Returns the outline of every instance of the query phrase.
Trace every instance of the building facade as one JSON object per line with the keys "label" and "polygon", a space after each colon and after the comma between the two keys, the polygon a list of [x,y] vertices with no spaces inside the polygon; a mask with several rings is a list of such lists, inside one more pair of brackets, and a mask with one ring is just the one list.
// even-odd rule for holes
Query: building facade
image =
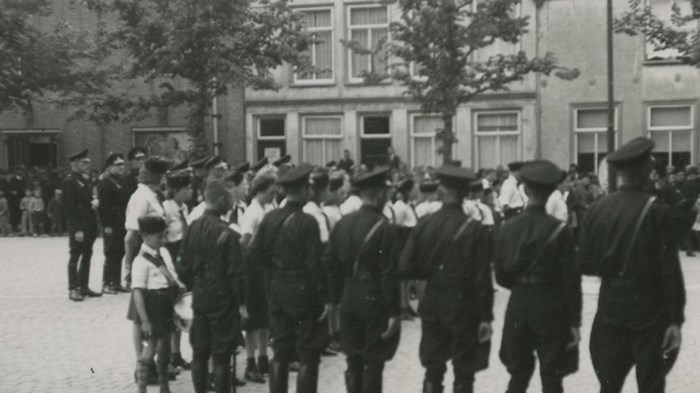
{"label": "building facade", "polygon": [[[361,72],[385,66],[381,57],[353,53],[340,40],[358,41],[365,47],[381,51],[380,45],[388,36],[389,24],[400,16],[396,2],[357,0],[295,0],[292,5],[304,15],[306,26],[318,40],[309,51],[318,73],[298,74],[289,66],[277,68],[274,75],[282,88],[277,91],[246,91],[246,150],[249,161],[291,153],[296,162],[308,162],[321,165],[340,158],[346,148],[357,163],[380,160],[390,145],[409,168],[439,165],[442,161],[437,152],[436,130],[442,123],[439,118],[422,113],[400,85],[391,82],[372,86],[363,83]],[[499,53],[515,53],[522,50],[531,56],[553,52],[564,66],[579,68],[580,77],[571,82],[534,74],[511,86],[510,91],[489,93],[458,109],[454,122],[457,142],[454,146],[454,158],[475,169],[496,167],[512,161],[540,157],[550,159],[562,166],[577,162],[584,171],[596,171],[606,151],[607,104],[606,53],[606,1],[547,0],[538,8],[534,0],[523,0],[513,12],[530,18],[529,30],[518,44],[497,43],[474,54],[481,59]],[[697,102],[700,95],[700,74],[698,69],[680,64],[672,51],[655,51],[647,45],[644,38],[616,35],[614,39],[616,122],[617,143],[643,135],[649,136],[657,142],[657,158],[679,167],[697,163]],[[671,4],[687,5],[687,0],[647,0],[659,14],[670,18]],[[628,5],[627,0],[614,0],[615,13],[620,14]]]}
{"label": "building facade", "polygon": [[[146,147],[150,153],[182,160],[192,142],[186,131],[186,110],[177,108],[160,111],[151,118],[133,123],[118,122],[106,125],[98,125],[88,121],[71,121],[72,111],[47,104],[39,104],[30,113],[9,111],[0,114],[0,168],[13,168],[20,165],[27,167],[68,167],[66,156],[87,147],[95,169],[100,169],[105,157],[112,152],[121,152],[125,154],[131,148],[138,145]],[[206,136],[211,152],[216,147],[224,158],[233,163],[245,160],[243,90],[239,89],[217,99],[216,136],[214,130],[213,118],[206,128]],[[92,30],[98,20],[95,14],[71,0],[53,0],[52,16],[34,19],[34,23],[40,28],[49,28],[59,21],[65,21],[80,30]],[[155,91],[157,83],[144,83],[137,81],[131,81],[113,87],[128,94],[147,95]]]}

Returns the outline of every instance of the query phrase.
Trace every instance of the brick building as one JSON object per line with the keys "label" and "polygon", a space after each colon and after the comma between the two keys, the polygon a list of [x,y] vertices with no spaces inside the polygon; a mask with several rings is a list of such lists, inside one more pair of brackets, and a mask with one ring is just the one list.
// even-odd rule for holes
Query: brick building
{"label": "brick building", "polygon": [[[340,43],[340,39],[357,40],[369,48],[387,35],[389,24],[400,16],[396,2],[357,0],[296,0],[293,4],[305,17],[307,25],[321,41],[312,48],[312,59],[317,67],[328,71],[305,75],[295,74],[291,67],[281,67],[276,72],[277,81],[284,87],[278,91],[246,91],[246,149],[249,161],[263,156],[290,153],[296,160],[321,164],[339,158],[343,149],[349,149],[355,161],[373,160],[382,155],[390,144],[409,167],[440,164],[434,133],[442,120],[421,113],[399,85],[392,83],[375,86],[364,85],[359,75],[370,67],[370,57],[351,52]],[[454,147],[455,158],[474,168],[494,167],[517,159],[548,158],[563,166],[577,161],[584,170],[595,171],[606,150],[605,130],[607,125],[606,44],[606,1],[547,0],[538,8],[533,0],[523,0],[514,12],[531,17],[529,31],[517,45],[498,43],[474,55],[480,58],[523,50],[530,55],[552,51],[563,65],[578,68],[582,75],[572,82],[532,74],[506,92],[491,93],[459,108],[454,122],[458,141]],[[618,143],[643,135],[650,135],[657,143],[657,158],[680,166],[697,162],[697,105],[700,92],[700,70],[679,64],[672,51],[656,52],[647,46],[643,37],[615,35],[615,91]],[[675,2],[683,7],[688,5],[686,0],[647,0],[660,15],[670,16],[671,5]],[[615,14],[627,8],[628,0],[614,0]]]}

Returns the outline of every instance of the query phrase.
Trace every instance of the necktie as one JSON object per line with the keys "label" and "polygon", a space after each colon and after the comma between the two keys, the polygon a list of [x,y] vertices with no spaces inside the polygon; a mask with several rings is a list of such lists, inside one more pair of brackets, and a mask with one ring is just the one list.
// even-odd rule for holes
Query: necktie
{"label": "necktie", "polygon": [[182,207],[179,208],[179,213],[183,228],[183,233],[187,228],[188,226],[186,218]]}

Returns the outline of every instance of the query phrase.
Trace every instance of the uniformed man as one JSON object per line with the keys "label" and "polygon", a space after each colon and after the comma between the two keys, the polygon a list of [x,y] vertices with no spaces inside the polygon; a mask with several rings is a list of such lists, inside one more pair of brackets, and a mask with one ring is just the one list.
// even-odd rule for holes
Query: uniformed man
{"label": "uniformed man", "polygon": [[[284,188],[287,201],[284,207],[268,213],[262,220],[245,259],[248,265],[265,267],[271,270],[271,282],[269,296],[273,358],[270,365],[270,393],[287,393],[289,365],[298,355],[299,366],[296,392],[302,393],[316,393],[321,352],[326,348],[329,338],[326,318],[330,311],[330,305],[324,305],[324,300],[329,301],[327,275],[321,264],[322,245],[319,230],[319,224],[314,217],[302,211],[310,196],[309,176],[312,170],[311,166],[303,164],[288,171],[278,179],[278,184]],[[251,309],[251,313],[258,311]]]}
{"label": "uniformed man", "polygon": [[474,374],[487,366],[490,344],[493,301],[493,293],[488,256],[489,234],[479,222],[465,214],[462,204],[468,193],[470,181],[474,179],[473,173],[468,169],[445,165],[437,171],[443,203],[441,209],[421,220],[411,234],[401,256],[400,263],[400,273],[403,278],[428,280],[419,312],[422,324],[422,334],[420,346],[420,360],[426,370],[423,393],[440,393],[444,390],[442,384],[447,360],[452,359],[455,377],[453,393],[473,392]]}
{"label": "uniformed man", "polygon": [[332,232],[323,260],[331,278],[331,292],[333,304],[341,304],[341,347],[347,358],[348,367],[345,376],[348,393],[381,393],[384,364],[393,357],[398,346],[400,336],[399,301],[399,289],[397,273],[398,256],[396,232],[382,213],[387,201],[389,184],[387,177],[391,168],[381,167],[354,179],[353,185],[362,200],[362,206],[359,210],[344,216]]}
{"label": "uniformed man", "polygon": [[520,161],[508,163],[509,173],[510,171],[508,178],[503,182],[499,197],[499,201],[503,211],[504,216],[506,220],[521,213],[527,204],[527,197],[524,192],[522,185],[520,184],[519,173],[524,164]]}
{"label": "uniformed man", "polygon": [[494,259],[497,283],[512,291],[506,312],[500,354],[501,360],[511,375],[507,393],[525,393],[535,368],[535,351],[539,360],[543,393],[563,392],[562,378],[578,369],[578,346],[580,338],[581,308],[582,301],[580,278],[575,269],[573,234],[564,223],[547,214],[545,206],[550,194],[563,179],[561,170],[554,164],[545,160],[527,162],[520,173],[530,202],[524,212],[503,224],[496,240]]}
{"label": "uniformed man", "polygon": [[70,257],[68,267],[69,300],[81,301],[86,297],[98,297],[102,294],[90,290],[88,286],[93,245],[97,235],[97,218],[95,210],[98,206],[98,201],[93,194],[89,176],[90,170],[90,161],[87,148],[68,157],[71,164],[72,171],[64,180],[62,185],[64,210],[69,234]]}
{"label": "uniformed man", "polygon": [[208,172],[210,177],[218,180],[222,180],[228,168],[228,164],[219,156],[215,156],[210,158],[204,163],[204,167]]}
{"label": "uniformed man", "polygon": [[105,260],[103,274],[103,293],[110,294],[116,294],[122,291],[129,291],[121,287],[122,260],[125,254],[124,239],[126,235],[125,223],[126,209],[131,194],[130,190],[124,180],[125,161],[123,155],[119,153],[112,153],[107,158],[105,165],[106,174],[97,186],[99,203],[98,211],[104,233],[103,238]]}
{"label": "uniformed man", "polygon": [[190,341],[193,353],[191,369],[195,393],[206,393],[208,384],[208,359],[212,357],[216,393],[230,393],[230,365],[233,352],[235,348],[241,319],[248,318],[244,304],[245,278],[245,266],[240,245],[240,236],[227,225],[220,217],[230,209],[232,198],[220,180],[209,180],[205,188],[205,197],[207,209],[204,215],[189,226],[184,236],[176,268],[179,277],[192,292],[192,307],[194,315],[190,332]]}
{"label": "uniformed man", "polygon": [[318,223],[320,234],[320,240],[325,245],[328,241],[330,235],[331,227],[330,219],[329,218],[322,207],[323,201],[327,198],[329,183],[329,176],[327,172],[324,168],[317,168],[311,172],[310,181],[311,185],[309,199],[303,208],[304,212],[315,218]]}
{"label": "uniformed man", "polygon": [[657,199],[651,197],[645,188],[653,165],[652,152],[654,141],[640,137],[632,140],[607,157],[608,163],[616,169],[619,181],[619,190],[597,201],[590,207],[583,220],[579,242],[578,266],[580,273],[602,277],[597,313],[593,325],[590,343],[592,362],[601,386],[601,393],[616,393],[621,391],[626,377],[632,367],[636,367],[637,381],[640,392],[664,392],[665,376],[671,369],[677,357],[681,342],[681,327],[684,321],[685,291],[678,250],[673,234],[671,208]]}

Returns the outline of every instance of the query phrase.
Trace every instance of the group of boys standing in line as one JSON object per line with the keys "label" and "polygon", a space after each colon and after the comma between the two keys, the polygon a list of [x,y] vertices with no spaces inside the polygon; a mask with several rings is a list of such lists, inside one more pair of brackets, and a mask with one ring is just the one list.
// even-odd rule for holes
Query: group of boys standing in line
{"label": "group of boys standing in line", "polygon": [[[393,358],[399,343],[402,314],[410,313],[409,286],[417,288],[422,334],[418,357],[425,369],[423,393],[442,393],[447,360],[454,362],[454,393],[474,392],[475,373],[488,367],[493,315],[492,265],[498,284],[511,290],[499,355],[510,374],[507,393],[526,392],[538,358],[543,392],[563,392],[562,378],[578,370],[581,316],[581,273],[603,278],[590,344],[593,365],[604,393],[620,392],[628,372],[635,365],[640,392],[663,392],[666,373],[671,369],[680,348],[685,293],[670,209],[646,189],[652,167],[652,140],[637,137],[606,158],[618,171],[621,189],[594,202],[578,224],[578,239],[564,221],[552,213],[552,195],[567,174],[547,160],[510,164],[511,176],[503,183],[499,199],[503,219],[482,201],[486,183],[460,164],[446,165],[416,182],[409,178],[391,180],[391,167],[380,167],[354,174],[302,164],[294,167],[288,155],[273,163],[244,164],[231,169],[217,156],[172,166],[157,157],[146,158],[144,152],[129,152],[129,161],[142,162],[135,177],[123,176],[124,156],[110,155],[96,196],[91,195],[85,176],[90,169],[86,151],[70,157],[74,171],[63,184],[70,234],[69,286],[71,300],[100,295],[87,288],[91,250],[96,234],[95,210],[99,212],[105,229],[105,294],[133,289],[128,316],[134,323],[134,342],[138,360],[135,376],[141,393],[155,374],[163,392],[168,392],[168,363],[179,357],[179,336],[174,337],[172,304],[177,293],[191,292],[194,316],[189,334],[193,351],[192,376],[195,393],[206,393],[212,376],[217,393],[231,391],[231,360],[240,341],[240,329],[246,331],[247,380],[261,381],[268,374],[271,393],[287,393],[290,364],[297,363],[297,393],[316,393],[321,357],[335,338],[348,361],[344,379],[348,393],[381,393],[385,363]],[[125,255],[126,288],[120,287],[121,255]],[[422,202],[410,203],[417,182]],[[274,356],[267,361],[268,336]],[[167,198],[160,192],[164,182]]]}

